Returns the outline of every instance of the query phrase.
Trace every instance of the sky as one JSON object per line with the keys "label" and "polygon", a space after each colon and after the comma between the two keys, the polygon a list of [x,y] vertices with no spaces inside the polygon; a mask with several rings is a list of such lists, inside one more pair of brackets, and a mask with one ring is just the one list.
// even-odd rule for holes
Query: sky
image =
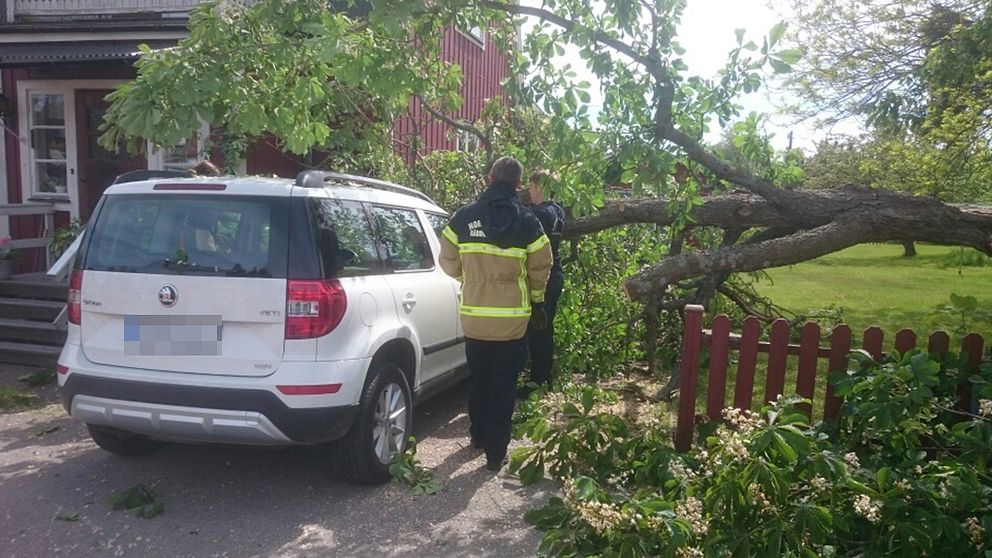
{"label": "sky", "polygon": [[[788,19],[787,2],[771,0],[688,0],[678,33],[678,41],[687,50],[683,58],[689,68],[689,75],[698,75],[705,78],[716,78],[718,70],[725,64],[728,52],[736,46],[735,28],[746,28],[745,41],[753,40],[760,45],[761,39],[777,22]],[[833,134],[857,134],[861,128],[854,122],[841,123],[830,130],[818,129],[814,121],[796,122],[794,117],[780,113],[780,107],[796,101],[776,86],[776,77],[771,77],[764,88],[758,92],[738,97],[737,102],[743,107],[742,116],[754,111],[768,115],[769,119],[764,129],[773,135],[772,144],[777,149],[785,149],[788,144],[788,132],[793,131],[793,146],[802,148],[808,153],[812,153],[817,142]],[[569,62],[578,70],[583,65],[576,54],[570,52],[561,60]],[[718,140],[721,131],[715,128],[706,138],[712,141]],[[595,110],[601,95],[594,94],[590,108]],[[523,0],[521,4],[539,6],[540,0]],[[595,81],[580,71],[579,80]]]}
{"label": "sky", "polygon": [[[678,35],[680,43],[687,50],[684,59],[691,73],[713,78],[725,62],[729,51],[736,46],[735,28],[746,28],[745,41],[752,40],[760,45],[761,39],[779,21],[788,21],[789,11],[787,3],[762,0],[688,0]],[[795,102],[795,98],[782,91],[774,77],[767,82],[768,86],[755,93],[740,96],[737,101],[744,107],[743,114],[755,111],[769,115],[769,121],[765,129],[774,135],[772,142],[777,149],[787,148],[789,130],[793,132],[793,144],[811,153],[816,143],[831,134],[860,132],[859,126],[853,122],[842,123],[830,130],[817,128],[815,122],[796,122],[794,117],[780,113],[780,107]]]}

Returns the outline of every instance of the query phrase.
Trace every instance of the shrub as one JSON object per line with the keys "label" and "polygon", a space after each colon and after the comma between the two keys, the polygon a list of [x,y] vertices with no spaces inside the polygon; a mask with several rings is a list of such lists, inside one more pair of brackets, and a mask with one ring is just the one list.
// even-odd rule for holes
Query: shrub
{"label": "shrub", "polygon": [[[597,408],[612,397],[595,387],[566,389],[552,405],[558,409],[544,420],[532,415],[520,426],[532,445],[515,451],[510,467],[531,483],[546,471],[563,484],[563,497],[527,514],[527,519],[546,532],[538,551],[545,556],[915,556],[941,554],[979,557],[992,545],[992,479],[988,469],[992,448],[992,366],[969,371],[964,361],[942,361],[914,350],[877,362],[858,354],[850,371],[833,378],[837,393],[845,397],[837,423],[811,425],[797,407],[802,398],[782,398],[757,413],[728,408],[721,423],[702,427],[704,447],[683,455],[672,450],[664,423],[623,424]],[[974,413],[958,410],[957,388],[968,382],[976,395]]]}

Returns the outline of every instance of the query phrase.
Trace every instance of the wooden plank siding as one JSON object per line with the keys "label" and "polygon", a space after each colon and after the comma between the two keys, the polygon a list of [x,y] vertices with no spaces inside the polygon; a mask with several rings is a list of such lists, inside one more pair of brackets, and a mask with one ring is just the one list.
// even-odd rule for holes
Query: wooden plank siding
{"label": "wooden plank siding", "polygon": [[[454,28],[447,28],[442,36],[441,55],[444,60],[459,66],[463,75],[462,96],[463,102],[461,108],[449,116],[473,122],[479,118],[482,110],[489,99],[499,98],[506,103],[506,95],[501,83],[509,74],[509,57],[497,49],[487,37],[483,46]],[[452,127],[435,119],[421,108],[418,99],[410,99],[409,115],[398,118],[394,124],[393,138],[395,150],[409,164],[413,163],[417,155],[424,155],[437,150],[455,150],[456,143]],[[419,144],[416,152],[412,149],[415,143]],[[419,133],[419,141],[415,141]]]}

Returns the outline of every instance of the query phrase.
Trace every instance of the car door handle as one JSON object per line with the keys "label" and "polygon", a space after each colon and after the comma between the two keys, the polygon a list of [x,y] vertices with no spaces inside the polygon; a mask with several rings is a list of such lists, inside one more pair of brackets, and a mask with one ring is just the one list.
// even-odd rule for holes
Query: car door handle
{"label": "car door handle", "polygon": [[417,302],[416,298],[411,294],[413,293],[408,293],[403,300],[402,305],[407,312],[410,312],[416,304]]}

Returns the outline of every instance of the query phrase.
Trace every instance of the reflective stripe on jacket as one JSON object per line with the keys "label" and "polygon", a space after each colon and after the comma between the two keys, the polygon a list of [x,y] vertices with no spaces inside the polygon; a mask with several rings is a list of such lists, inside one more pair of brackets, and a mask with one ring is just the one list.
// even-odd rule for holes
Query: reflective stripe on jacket
{"label": "reflective stripe on jacket", "polygon": [[518,201],[512,188],[492,185],[478,200],[459,209],[442,233],[440,265],[447,274],[460,280],[462,284],[460,311],[463,329],[466,336],[473,339],[496,341],[519,339],[525,335],[532,303],[543,302],[552,263],[550,242],[536,217]]}

